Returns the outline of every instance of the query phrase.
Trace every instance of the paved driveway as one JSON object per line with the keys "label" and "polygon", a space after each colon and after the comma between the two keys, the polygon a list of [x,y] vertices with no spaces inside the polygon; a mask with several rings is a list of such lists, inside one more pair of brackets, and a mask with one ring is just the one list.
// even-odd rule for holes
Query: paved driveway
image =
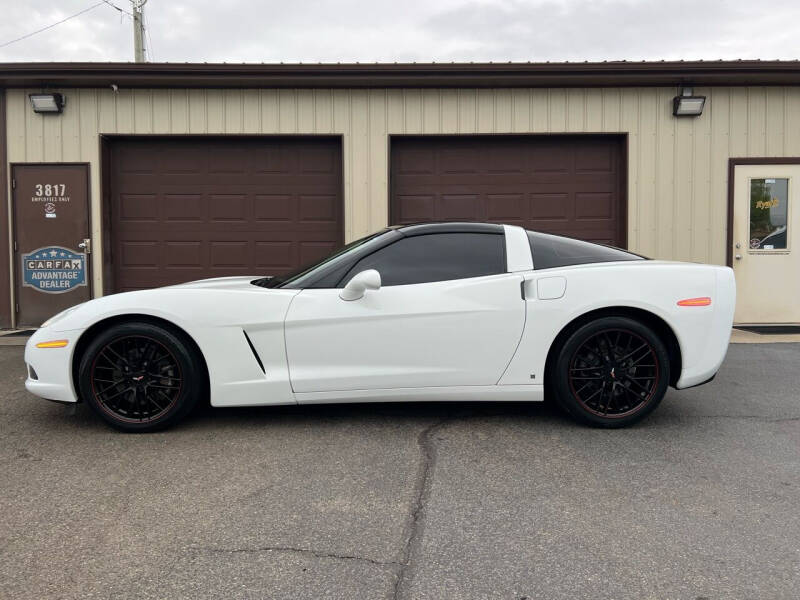
{"label": "paved driveway", "polygon": [[20,347],[0,347],[0,598],[501,598],[513,600],[540,598],[797,598],[800,577],[800,344],[732,345],[726,364],[714,384],[678,393],[671,391],[658,411],[642,425],[621,432],[580,428],[545,406],[512,404],[357,405],[351,406],[205,410],[175,430],[153,435],[122,435],[109,430],[82,405],[72,417],[63,407],[33,398],[23,388]]}

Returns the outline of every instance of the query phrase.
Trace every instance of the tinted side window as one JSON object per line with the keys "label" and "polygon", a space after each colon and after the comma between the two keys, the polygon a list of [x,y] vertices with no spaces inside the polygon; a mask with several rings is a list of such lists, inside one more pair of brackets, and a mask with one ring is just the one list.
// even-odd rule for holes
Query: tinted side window
{"label": "tinted side window", "polygon": [[440,233],[405,237],[359,261],[340,283],[341,287],[355,274],[368,269],[375,269],[380,273],[383,286],[412,284],[461,279],[502,273],[506,272],[504,242],[504,236],[500,234],[468,233]]}
{"label": "tinted side window", "polygon": [[533,258],[535,270],[581,264],[620,261],[643,260],[643,257],[615,248],[565,237],[528,231],[528,236]]}

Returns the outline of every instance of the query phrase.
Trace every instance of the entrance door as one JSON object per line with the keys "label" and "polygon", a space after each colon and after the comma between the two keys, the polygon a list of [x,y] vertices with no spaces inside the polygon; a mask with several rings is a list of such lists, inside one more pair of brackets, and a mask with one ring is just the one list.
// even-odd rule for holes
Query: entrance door
{"label": "entrance door", "polygon": [[733,263],[737,286],[737,302],[734,322],[744,324],[785,323],[800,323],[800,216],[800,165],[735,165],[734,190]]}
{"label": "entrance door", "polygon": [[18,327],[36,327],[52,315],[90,298],[90,275],[88,255],[90,251],[88,175],[88,165],[39,164],[35,165],[13,165],[12,170],[14,225],[14,248],[17,315],[16,322]]}

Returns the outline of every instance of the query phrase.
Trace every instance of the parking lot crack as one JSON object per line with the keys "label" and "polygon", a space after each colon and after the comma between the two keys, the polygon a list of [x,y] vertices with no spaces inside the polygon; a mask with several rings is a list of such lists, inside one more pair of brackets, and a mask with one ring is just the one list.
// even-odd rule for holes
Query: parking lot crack
{"label": "parking lot crack", "polygon": [[696,418],[719,419],[744,420],[753,420],[768,423],[778,423],[800,421],[800,417],[768,417],[761,415],[700,415]]}
{"label": "parking lot crack", "polygon": [[399,600],[407,595],[406,589],[410,582],[409,569],[411,565],[415,549],[421,540],[424,527],[424,515],[426,504],[431,492],[433,472],[436,460],[436,446],[434,442],[434,434],[453,418],[448,417],[434,423],[423,429],[418,436],[418,442],[421,457],[415,487],[415,494],[411,512],[406,529],[400,556],[398,561],[399,567],[392,595],[392,600]]}
{"label": "parking lot crack", "polygon": [[249,553],[277,552],[292,553],[313,556],[317,558],[341,560],[347,560],[360,561],[379,566],[395,566],[399,564],[394,561],[382,561],[352,554],[342,554],[331,552],[327,552],[306,548],[287,546],[282,546],[270,545],[268,546],[234,548],[207,548],[201,549],[207,552],[214,553],[224,553],[228,554]]}

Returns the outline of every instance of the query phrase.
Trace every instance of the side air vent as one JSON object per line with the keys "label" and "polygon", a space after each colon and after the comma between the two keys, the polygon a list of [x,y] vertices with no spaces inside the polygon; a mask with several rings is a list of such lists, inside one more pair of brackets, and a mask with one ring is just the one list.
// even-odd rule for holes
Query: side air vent
{"label": "side air vent", "polygon": [[262,361],[246,331],[243,330],[244,336],[252,352],[254,357],[262,371],[266,374],[265,368]]}

